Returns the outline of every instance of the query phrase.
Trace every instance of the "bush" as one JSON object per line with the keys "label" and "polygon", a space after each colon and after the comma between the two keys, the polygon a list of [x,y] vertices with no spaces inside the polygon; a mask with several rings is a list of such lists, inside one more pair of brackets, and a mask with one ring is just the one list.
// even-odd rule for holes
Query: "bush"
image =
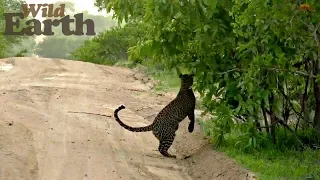
{"label": "bush", "polygon": [[[145,30],[142,23],[136,23],[132,22],[127,24],[122,27],[114,27],[99,34],[91,40],[87,40],[83,45],[72,53],[73,57],[78,60],[97,63],[101,64],[112,65],[116,63],[120,60],[128,60],[128,49],[139,42],[144,40],[144,32]],[[140,63],[141,61],[140,59],[136,59],[135,63]]]}

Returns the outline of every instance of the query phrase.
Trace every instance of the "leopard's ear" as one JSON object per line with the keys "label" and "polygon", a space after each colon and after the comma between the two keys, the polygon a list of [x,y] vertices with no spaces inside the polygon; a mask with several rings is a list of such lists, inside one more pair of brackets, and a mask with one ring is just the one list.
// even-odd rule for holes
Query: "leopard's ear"
{"label": "leopard's ear", "polygon": [[179,78],[181,79],[183,76],[183,74],[179,73]]}

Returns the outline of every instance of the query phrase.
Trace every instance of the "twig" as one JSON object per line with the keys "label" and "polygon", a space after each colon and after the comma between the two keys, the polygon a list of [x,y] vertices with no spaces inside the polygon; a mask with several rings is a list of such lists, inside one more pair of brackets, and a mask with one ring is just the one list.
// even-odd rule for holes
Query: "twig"
{"label": "twig", "polygon": [[217,178],[225,173],[227,171],[223,171],[219,173],[215,178]]}
{"label": "twig", "polygon": [[302,114],[302,113],[297,111],[294,107],[290,100],[290,99],[285,93],[282,89],[278,88],[280,89],[278,89],[285,99],[289,104],[295,113],[298,115],[299,119],[302,118],[300,119],[305,119],[305,118]]}
{"label": "twig", "polygon": [[312,34],[314,38],[314,39],[316,42],[317,46],[319,46],[320,44],[317,36],[317,32],[320,25],[320,22],[317,23],[316,27],[312,26],[309,24],[308,24],[301,19],[299,19],[311,32],[312,30]]}
{"label": "twig", "polygon": [[[261,66],[257,66],[257,68],[263,68],[269,70],[277,71],[281,71],[293,73],[309,77],[316,78],[317,76],[310,74],[300,71],[295,71],[287,69],[275,68],[276,67]],[[248,69],[244,69],[234,68],[235,69],[231,69],[223,72],[217,72],[216,74],[222,75],[230,72],[237,71],[248,71]]]}
{"label": "twig", "polygon": [[186,26],[187,27],[192,28],[187,24],[186,24],[183,22],[182,22],[174,17],[171,17],[172,19],[177,21],[177,22],[182,24]]}
{"label": "twig", "polygon": [[267,129],[273,126],[274,125],[267,125],[269,126],[264,126],[258,128],[264,129]]}
{"label": "twig", "polygon": [[[233,68],[235,69],[231,69],[224,72],[219,72],[215,73],[221,75],[226,74],[233,71],[241,71],[241,69],[237,68]],[[244,71],[245,71],[245,70],[244,69]]]}
{"label": "twig", "polygon": [[293,20],[296,16],[298,12],[299,11],[296,11],[290,20],[290,24],[292,28],[293,22]]}
{"label": "twig", "polygon": [[320,25],[320,22],[318,22],[314,30],[313,29],[313,34],[314,40],[316,41],[318,48],[320,44],[319,41],[317,34],[318,29]]}
{"label": "twig", "polygon": [[99,114],[87,112],[78,112],[68,111],[68,113],[77,113],[88,114],[95,115],[108,117],[112,117],[113,116],[107,115]]}
{"label": "twig", "polygon": [[235,115],[235,117],[243,121],[244,122],[246,122],[246,119],[238,115]]}
{"label": "twig", "polygon": [[284,71],[294,73],[305,76],[315,78],[318,76],[313,75],[300,71],[295,71],[287,69],[276,68],[274,67],[262,66],[262,68],[265,68],[269,70],[280,71]]}

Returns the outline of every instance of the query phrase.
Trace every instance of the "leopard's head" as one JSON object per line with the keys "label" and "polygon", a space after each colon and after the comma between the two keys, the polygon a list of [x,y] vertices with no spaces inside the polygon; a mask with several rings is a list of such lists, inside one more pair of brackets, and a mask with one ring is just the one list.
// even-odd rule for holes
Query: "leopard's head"
{"label": "leopard's head", "polygon": [[181,88],[185,89],[189,89],[191,88],[193,84],[193,80],[194,74],[179,74],[179,78],[181,79]]}

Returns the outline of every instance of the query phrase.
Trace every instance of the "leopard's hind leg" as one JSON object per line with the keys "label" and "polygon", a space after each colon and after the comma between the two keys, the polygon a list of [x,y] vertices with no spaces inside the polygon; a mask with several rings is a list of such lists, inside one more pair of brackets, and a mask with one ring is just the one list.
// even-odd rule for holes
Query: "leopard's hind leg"
{"label": "leopard's hind leg", "polygon": [[160,140],[158,149],[161,154],[166,157],[175,158],[177,157],[174,155],[169,154],[168,151],[168,150],[171,146],[174,140],[175,136],[175,134],[168,136],[164,138],[161,140]]}

